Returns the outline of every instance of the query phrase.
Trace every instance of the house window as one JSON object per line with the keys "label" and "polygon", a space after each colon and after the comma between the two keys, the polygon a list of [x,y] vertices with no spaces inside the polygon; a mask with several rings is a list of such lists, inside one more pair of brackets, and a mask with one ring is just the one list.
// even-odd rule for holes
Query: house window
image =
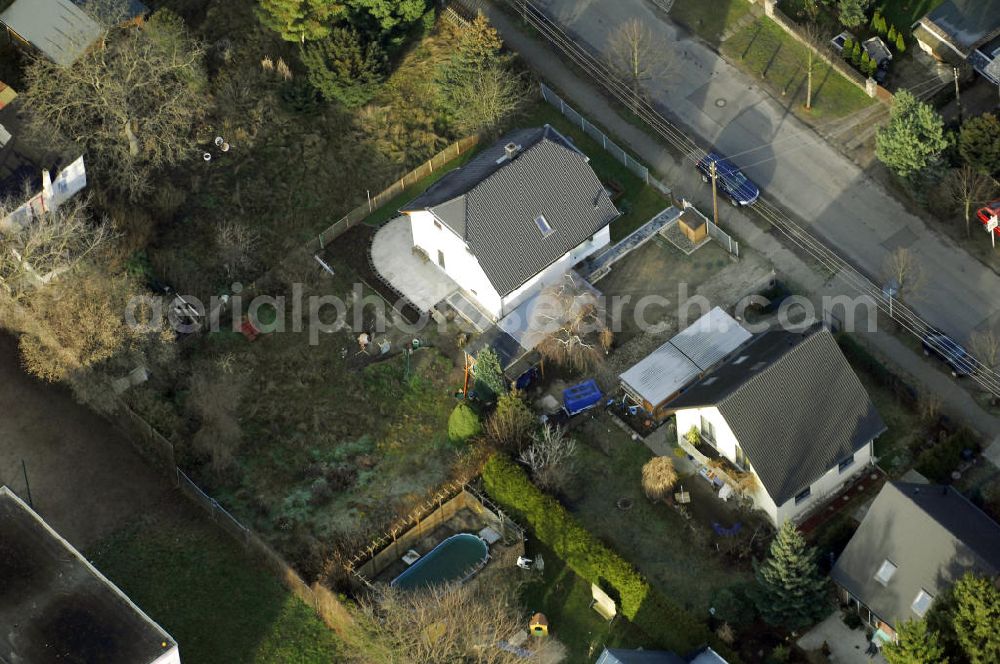
{"label": "house window", "polygon": [[887,559],[886,558],[879,568],[874,578],[883,585],[887,585],[897,569],[896,565]]}
{"label": "house window", "polygon": [[703,416],[700,417],[701,437],[711,443],[715,443],[715,433],[714,424]]}
{"label": "house window", "polygon": [[921,589],[917,595],[911,606],[912,609],[917,616],[923,618],[927,612],[933,600],[933,596]]}
{"label": "house window", "polygon": [[442,226],[440,222],[436,220],[433,220],[433,223],[435,227],[439,230],[442,230]]}
{"label": "house window", "polygon": [[443,252],[439,249],[437,252],[437,259],[439,264],[441,268],[445,268],[445,260]]}
{"label": "house window", "polygon": [[795,496],[795,504],[797,505],[808,499],[811,495],[811,487],[808,487]]}
{"label": "house window", "polygon": [[843,473],[846,470],[853,465],[855,459],[853,454],[841,461],[838,465],[838,469],[839,473]]}
{"label": "house window", "polygon": [[745,453],[741,446],[737,443],[735,446],[735,462],[737,466],[746,470],[749,470],[749,462],[747,461]]}
{"label": "house window", "polygon": [[534,219],[536,224],[543,236],[547,236],[553,232],[553,229],[549,223],[543,215],[539,215]]}

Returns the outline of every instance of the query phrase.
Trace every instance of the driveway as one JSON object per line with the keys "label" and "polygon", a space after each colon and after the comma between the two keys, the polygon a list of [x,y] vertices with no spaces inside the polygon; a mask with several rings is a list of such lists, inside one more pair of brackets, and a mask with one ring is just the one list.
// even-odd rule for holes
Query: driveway
{"label": "driveway", "polygon": [[[744,73],[728,63],[704,43],[675,26],[643,0],[536,0],[536,4],[599,55],[606,50],[609,37],[621,23],[634,18],[658,33],[670,48],[675,71],[649,85],[652,100],[666,115],[701,139],[702,147],[713,145],[732,157],[763,190],[836,251],[876,280],[888,252],[906,246],[915,254],[929,278],[915,307],[929,322],[965,339],[972,331],[1000,321],[1000,277],[945,238],[929,230],[923,220],[907,212],[895,198],[801,122]],[[678,171],[691,170],[690,163],[653,163],[673,187],[679,181]],[[545,77],[548,65],[521,51],[527,61]],[[495,23],[510,42],[499,16]],[[679,193],[688,193],[677,184]]]}

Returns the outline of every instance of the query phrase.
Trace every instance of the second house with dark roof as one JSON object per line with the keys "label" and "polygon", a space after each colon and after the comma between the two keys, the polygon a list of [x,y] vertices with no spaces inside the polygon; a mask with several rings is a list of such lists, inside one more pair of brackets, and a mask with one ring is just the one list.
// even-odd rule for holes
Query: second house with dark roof
{"label": "second house with dark roof", "polygon": [[767,514],[775,526],[800,518],[845,486],[874,462],[873,442],[887,427],[829,331],[818,324],[804,331],[771,330],[758,336],[668,404],[675,412],[679,441],[694,427],[700,434],[700,438],[741,470],[752,474],[756,481],[750,494],[756,506]]}
{"label": "second house with dark roof", "polygon": [[501,319],[545,286],[559,280],[570,268],[610,243],[609,223],[620,215],[585,156],[571,142],[550,126],[512,131],[462,167],[451,172],[401,209],[411,220],[414,247],[455,281],[493,321]]}

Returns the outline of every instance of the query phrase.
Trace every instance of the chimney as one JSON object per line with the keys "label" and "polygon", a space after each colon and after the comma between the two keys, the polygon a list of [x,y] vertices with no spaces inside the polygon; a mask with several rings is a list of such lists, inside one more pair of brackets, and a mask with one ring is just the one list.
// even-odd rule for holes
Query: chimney
{"label": "chimney", "polygon": [[512,142],[505,145],[505,155],[508,160],[511,161],[513,160],[520,150],[519,146]]}

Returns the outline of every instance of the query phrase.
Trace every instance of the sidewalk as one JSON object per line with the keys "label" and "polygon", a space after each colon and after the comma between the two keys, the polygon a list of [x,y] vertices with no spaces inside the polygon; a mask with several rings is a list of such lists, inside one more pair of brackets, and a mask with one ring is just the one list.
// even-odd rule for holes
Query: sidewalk
{"label": "sidewalk", "polygon": [[[591,121],[601,125],[656,172],[660,173],[676,193],[692,201],[701,209],[712,209],[710,186],[703,184],[696,170],[675,156],[651,133],[632,124],[619,115],[595,86],[581,78],[555,55],[548,44],[528,35],[510,16],[483,2],[481,7],[504,38],[506,44],[520,55],[540,77],[553,87]],[[888,333],[882,331],[859,336],[863,342],[910,376],[920,386],[941,397],[945,409],[984,435],[986,444],[995,441],[986,455],[991,461],[1000,462],[1000,420],[982,410],[967,392],[955,385],[950,377]],[[796,290],[815,296],[832,295],[856,296],[855,291],[838,279],[817,271],[768,231],[763,230],[742,211],[725,206],[722,228],[734,233],[742,243],[769,259],[786,280],[794,284]]]}

